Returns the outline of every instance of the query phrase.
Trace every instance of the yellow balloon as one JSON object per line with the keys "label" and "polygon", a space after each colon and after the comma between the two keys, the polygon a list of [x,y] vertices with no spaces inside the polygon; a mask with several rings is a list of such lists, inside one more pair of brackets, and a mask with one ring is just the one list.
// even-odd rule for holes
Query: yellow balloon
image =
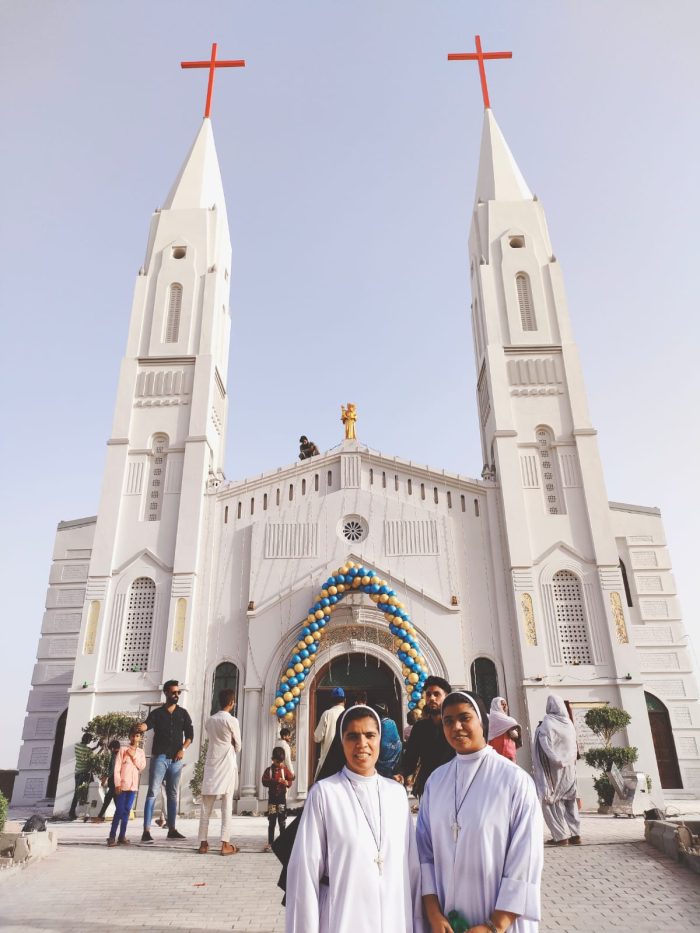
{"label": "yellow balloon", "polygon": [[306,645],[307,645],[311,644],[314,640],[313,636],[311,634],[306,636],[304,640]]}
{"label": "yellow balloon", "polygon": [[416,658],[418,653],[415,648],[410,647],[412,648],[408,651],[409,656],[413,658],[414,659]]}
{"label": "yellow balloon", "polygon": [[285,701],[280,697],[276,697],[274,703],[275,703],[275,707],[278,707],[283,706]]}
{"label": "yellow balloon", "polygon": [[356,576],[353,580],[352,585],[353,588],[358,588],[361,584],[361,578],[357,577]]}
{"label": "yellow balloon", "polygon": [[315,612],[315,620],[319,620],[323,618],[324,614],[325,614],[323,610],[320,609]]}
{"label": "yellow balloon", "polygon": [[397,602],[398,602],[397,598],[395,596],[391,596],[388,601],[390,605],[395,606],[396,606]]}
{"label": "yellow balloon", "polygon": [[404,678],[407,677],[410,672],[410,671],[407,667],[403,667],[402,670],[402,675]]}
{"label": "yellow balloon", "polygon": [[307,658],[302,661],[302,668],[304,669],[308,669],[311,665],[312,661],[308,658]]}
{"label": "yellow balloon", "polygon": [[337,595],[338,589],[337,591],[337,586],[333,585],[329,587],[328,592],[331,595]]}
{"label": "yellow balloon", "polygon": [[348,572],[349,568],[347,565],[343,565],[338,572],[340,576],[341,575],[346,575]]}
{"label": "yellow balloon", "polygon": [[294,697],[298,697],[300,695],[300,691],[298,686],[294,686],[296,687],[293,687],[291,692]]}
{"label": "yellow balloon", "polygon": [[292,721],[295,715],[291,712],[287,712],[283,718],[287,721]]}
{"label": "yellow balloon", "polygon": [[311,613],[312,614],[307,615],[306,622],[309,624],[313,623],[316,619],[316,618],[315,614]]}
{"label": "yellow balloon", "polygon": [[344,593],[344,592],[346,588],[344,584],[338,584],[337,589],[338,593],[340,594]]}
{"label": "yellow balloon", "polygon": [[360,579],[363,585],[368,585],[370,582],[371,578],[368,576],[364,576]]}
{"label": "yellow balloon", "polygon": [[354,562],[350,561],[346,565],[348,569],[351,569],[355,567],[356,565]]}
{"label": "yellow balloon", "polygon": [[411,684],[415,684],[417,683],[419,679],[418,675],[414,672],[413,672],[408,675],[408,679]]}
{"label": "yellow balloon", "polygon": [[290,702],[293,698],[293,694],[290,692],[292,691],[288,691],[284,693],[283,698],[285,702]]}
{"label": "yellow balloon", "polygon": [[318,632],[313,633],[313,640],[317,641],[320,640],[321,636],[321,631],[316,631]]}
{"label": "yellow balloon", "polygon": [[405,652],[409,652],[411,648],[411,645],[407,642],[403,642],[401,645],[401,650]]}
{"label": "yellow balloon", "polygon": [[272,714],[276,714],[276,709],[278,708],[274,705],[270,707],[270,713]]}
{"label": "yellow balloon", "polygon": [[299,673],[303,671],[303,666],[301,663],[297,663],[294,665],[294,669],[295,673]]}
{"label": "yellow balloon", "polygon": [[418,701],[417,706],[421,709],[423,709],[426,703],[425,699],[423,697],[422,699]]}
{"label": "yellow balloon", "polygon": [[293,668],[290,667],[285,673],[286,673],[286,677],[289,678],[293,676],[295,672]]}
{"label": "yellow balloon", "polygon": [[298,688],[300,692],[303,691],[305,685],[303,682],[299,684]]}
{"label": "yellow balloon", "polygon": [[397,608],[402,609],[404,608],[404,604],[401,601],[397,600],[397,601],[395,604]]}
{"label": "yellow balloon", "polygon": [[414,689],[412,684],[408,684],[410,685],[406,685],[406,691],[408,695],[412,694],[413,690]]}
{"label": "yellow balloon", "polygon": [[381,585],[379,577],[375,576],[371,576],[370,582],[374,585]]}
{"label": "yellow balloon", "polygon": [[297,643],[297,647],[299,651],[305,649],[306,645],[305,641],[301,640]]}
{"label": "yellow balloon", "polygon": [[389,599],[389,597],[385,594],[380,594],[379,598],[379,602],[383,604],[387,603]]}
{"label": "yellow balloon", "polygon": [[329,591],[325,589],[321,591],[320,596],[322,598],[327,598],[329,594]]}

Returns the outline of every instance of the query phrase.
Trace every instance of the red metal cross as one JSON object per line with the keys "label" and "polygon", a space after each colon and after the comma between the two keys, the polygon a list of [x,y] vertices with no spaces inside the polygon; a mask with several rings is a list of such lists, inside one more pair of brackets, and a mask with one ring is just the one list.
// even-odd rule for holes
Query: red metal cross
{"label": "red metal cross", "polygon": [[245,60],[216,60],[217,44],[213,42],[211,52],[211,58],[207,61],[203,61],[181,62],[181,68],[185,69],[190,68],[209,68],[209,75],[204,117],[209,119],[210,115],[215,71],[215,69],[221,67],[245,67]]}
{"label": "red metal cross", "polygon": [[485,109],[490,109],[490,104],[484,63],[485,60],[504,59],[512,59],[512,52],[483,52],[481,45],[481,40],[479,35],[475,36],[476,53],[449,53],[447,57],[449,61],[478,61],[480,78]]}

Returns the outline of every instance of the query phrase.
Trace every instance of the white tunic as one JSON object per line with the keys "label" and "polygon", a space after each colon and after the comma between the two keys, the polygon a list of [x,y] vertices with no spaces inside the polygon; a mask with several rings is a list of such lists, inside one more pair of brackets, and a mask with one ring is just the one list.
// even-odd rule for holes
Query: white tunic
{"label": "white tunic", "polygon": [[314,732],[314,739],[317,743],[321,743],[320,749],[319,759],[316,772],[317,775],[333,742],[335,735],[337,722],[340,717],[345,711],[345,707],[343,703],[339,703],[324,711]]}
{"label": "white tunic", "polygon": [[[487,745],[480,751],[467,755],[459,755],[433,772],[426,785],[418,816],[417,839],[421,863],[423,895],[436,894],[442,911],[446,916],[453,909],[459,910],[471,926],[481,923],[497,909],[517,914],[518,918],[509,929],[514,933],[536,933],[540,916],[540,883],[543,861],[543,836],[542,819],[533,781],[523,770]],[[460,828],[455,842],[453,827],[455,820],[455,780],[457,805],[462,801],[467,787],[476,779],[459,811],[458,820]]]}
{"label": "white tunic", "polygon": [[221,710],[209,718],[205,724],[209,744],[205,761],[201,794],[217,796],[231,792],[235,789],[237,771],[237,759],[236,754],[242,748],[239,721],[228,712]]}
{"label": "white tunic", "polygon": [[[420,933],[424,932],[420,886],[420,871],[413,827],[405,790],[396,782],[376,775],[364,778],[344,768],[341,772],[314,784],[310,789],[288,867],[286,893],[286,933]],[[381,875],[376,860],[381,827]],[[329,884],[320,883],[325,875]]]}

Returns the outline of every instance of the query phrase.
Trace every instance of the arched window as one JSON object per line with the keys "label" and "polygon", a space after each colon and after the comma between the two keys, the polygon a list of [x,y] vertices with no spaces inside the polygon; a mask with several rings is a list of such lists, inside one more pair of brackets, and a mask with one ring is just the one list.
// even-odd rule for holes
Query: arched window
{"label": "arched window", "polygon": [[168,438],[166,434],[156,434],[153,439],[152,447],[151,464],[146,511],[147,521],[156,521],[160,519],[166,469]]}
{"label": "arched window", "polygon": [[139,577],[132,583],[129,591],[126,620],[122,645],[120,670],[134,672],[147,670],[155,605],[156,586],[154,581],[147,577]]}
{"label": "arched window", "polygon": [[542,474],[543,488],[546,508],[549,514],[559,514],[563,512],[559,486],[559,481],[551,431],[545,427],[539,427],[536,431],[536,437]]}
{"label": "arched window", "polygon": [[622,559],[620,559],[619,564],[623,582],[626,597],[627,607],[633,607],[633,602],[627,574],[626,567]]}
{"label": "arched window", "polygon": [[552,592],[555,612],[555,623],[561,652],[562,662],[566,665],[593,664],[593,658],[590,646],[581,583],[578,577],[572,571],[563,570],[556,573],[553,578]]}
{"label": "arched window", "polygon": [[233,713],[237,716],[238,698],[239,674],[237,666],[230,662],[222,662],[216,667],[213,678],[211,710],[212,715],[220,709],[218,695],[220,690],[225,689],[231,689],[235,692],[236,702]]}
{"label": "arched window", "polygon": [[495,664],[491,659],[484,657],[480,657],[475,659],[471,666],[470,673],[473,692],[480,696],[489,709],[492,700],[499,694],[498,678]]}
{"label": "arched window", "polygon": [[516,276],[516,287],[521,320],[522,331],[535,331],[537,328],[531,286],[529,276],[525,273],[520,272]]}
{"label": "arched window", "polygon": [[176,343],[179,338],[179,332],[183,289],[181,284],[173,283],[170,287],[169,293],[167,319],[165,343]]}

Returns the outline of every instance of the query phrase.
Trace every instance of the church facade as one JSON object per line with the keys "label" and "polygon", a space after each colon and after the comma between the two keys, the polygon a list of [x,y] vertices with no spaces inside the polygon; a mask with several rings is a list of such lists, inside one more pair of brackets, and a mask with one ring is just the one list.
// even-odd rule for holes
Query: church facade
{"label": "church facade", "polygon": [[[381,604],[355,588],[334,605],[329,623],[311,635],[315,648],[287,719],[276,714],[275,701],[309,615],[327,578],[358,567],[393,590],[413,625],[426,670],[486,696],[505,695],[526,736],[520,763],[528,767],[529,743],[551,691],[568,701],[583,748],[597,743],[582,722],[588,708],[605,703],[625,708],[633,718],[621,741],[639,748],[638,768],[651,776],[654,795],[700,792],[700,704],[659,509],[608,501],[594,425],[588,415],[583,377],[569,321],[561,269],[551,245],[542,206],[525,182],[490,109],[485,112],[469,250],[475,373],[483,457],[478,480],[423,466],[370,449],[350,435],[332,450],[239,482],[224,479],[231,253],[223,188],[210,121],[206,119],[164,204],[152,217],[145,264],[138,274],[97,516],[59,524],[12,805],[67,808],[73,789],[73,746],[92,716],[111,711],[142,712],[161,701],[161,683],[177,677],[196,728],[181,784],[181,808],[190,809],[188,783],[219,686],[234,686],[243,731],[237,812],[255,811],[264,795],[259,781],[283,721],[293,728],[297,776],[291,797],[304,799],[317,761],[312,732],[336,685],[386,701],[401,727],[405,721],[407,670]],[[579,787],[587,804],[594,801],[590,770],[581,762]]]}

